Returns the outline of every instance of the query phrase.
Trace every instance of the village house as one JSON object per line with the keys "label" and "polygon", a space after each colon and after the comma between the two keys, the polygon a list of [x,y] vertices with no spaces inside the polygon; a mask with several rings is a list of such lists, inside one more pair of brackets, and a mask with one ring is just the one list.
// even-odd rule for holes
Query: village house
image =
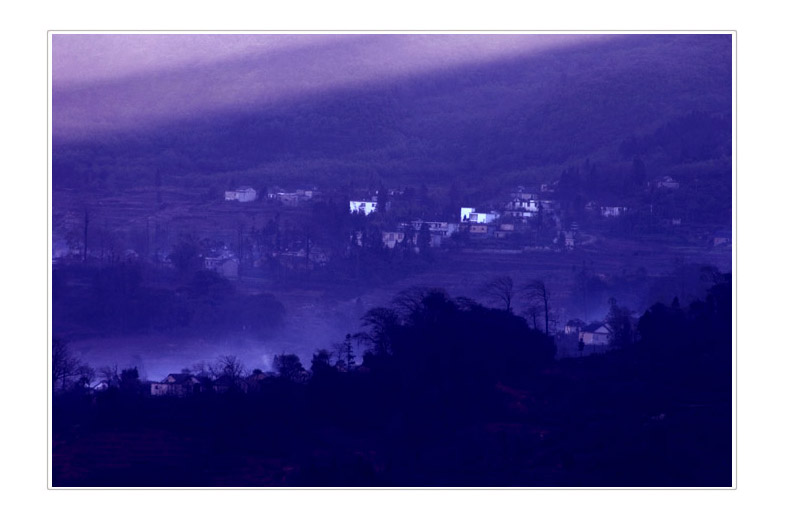
{"label": "village house", "polygon": [[443,240],[459,230],[460,229],[460,225],[456,223],[451,223],[443,221],[432,221],[414,220],[408,224],[404,223],[399,224],[399,230],[405,230],[410,224],[415,231],[415,242],[421,228],[425,225],[427,225],[431,237],[430,244],[433,247],[440,247]]}
{"label": "village house", "polygon": [[368,215],[373,212],[376,212],[377,208],[377,201],[367,201],[353,200],[349,202],[350,206],[350,212],[355,213],[355,212],[364,215]]}
{"label": "village house", "polygon": [[[425,223],[429,228],[429,232],[433,235],[445,237],[449,236],[458,230],[458,224],[440,221],[431,221],[415,220],[410,222],[415,231],[419,231]],[[404,228],[409,224],[403,223],[399,225]]]}
{"label": "village house", "polygon": [[232,378],[231,376],[221,375],[212,381],[212,391],[221,394],[226,393],[232,390],[236,390],[244,392],[248,392],[248,383],[244,380]]}
{"label": "village house", "polygon": [[268,375],[258,369],[254,369],[251,375],[245,379],[245,384],[246,384],[244,388],[246,392],[255,392],[259,390],[263,381],[267,379]]}
{"label": "village house", "polygon": [[486,224],[471,224],[469,227],[469,233],[476,235],[489,235],[489,226]]}
{"label": "village house", "polygon": [[250,202],[256,200],[257,196],[257,192],[252,188],[248,186],[242,186],[233,191],[225,191],[225,200],[229,201]]}
{"label": "village house", "polygon": [[508,210],[521,211],[531,213],[535,213],[540,209],[539,200],[531,199],[520,199],[516,198],[506,204],[505,208]]}
{"label": "village house", "polygon": [[511,199],[526,200],[539,200],[539,194],[534,190],[523,186],[519,186],[514,190],[510,194]]}
{"label": "village house", "polygon": [[298,206],[302,203],[312,200],[319,192],[315,189],[298,189],[294,191],[285,191],[277,187],[266,196],[270,200],[277,201],[285,206],[292,207]]}
{"label": "village house", "polygon": [[382,240],[386,248],[392,249],[398,244],[402,243],[405,237],[405,233],[401,231],[382,231]]}
{"label": "village house", "polygon": [[[303,248],[274,253],[273,257],[277,259],[282,266],[292,269],[296,269],[304,267],[308,264],[310,266],[322,266],[326,265],[330,258],[329,254],[324,249],[317,246],[311,246],[309,251]],[[357,241],[361,246],[361,234]]]}
{"label": "village house", "polygon": [[460,217],[462,222],[485,224],[489,224],[494,222],[500,217],[498,213],[494,212],[489,212],[485,213],[477,212],[475,208],[471,207],[461,207]]}
{"label": "village house", "polygon": [[508,237],[515,232],[515,224],[511,223],[501,223],[498,227],[494,233],[494,237],[499,239]]}
{"label": "village house", "polygon": [[182,397],[198,392],[202,391],[202,383],[200,379],[188,373],[176,373],[168,375],[165,379],[158,383],[151,383],[151,396],[165,396],[169,395],[173,396]]}
{"label": "village house", "polygon": [[628,208],[620,206],[601,206],[600,209],[601,215],[606,218],[611,217],[618,217],[622,215],[627,212]]}
{"label": "village house", "polygon": [[672,177],[668,176],[663,177],[659,178],[655,181],[656,188],[661,189],[667,189],[674,190],[679,189],[679,182],[675,181]]}
{"label": "village house", "polygon": [[239,274],[239,262],[232,252],[225,246],[223,248],[214,253],[210,256],[206,256],[203,260],[203,265],[205,269],[214,271],[226,278],[237,278]]}
{"label": "village house", "polygon": [[611,331],[609,326],[607,323],[599,322],[594,322],[582,328],[579,334],[579,340],[583,342],[586,345],[607,345],[610,340]]}
{"label": "village house", "polygon": [[272,195],[274,200],[279,202],[285,206],[294,207],[298,206],[300,202],[300,198],[296,192],[280,192]]}

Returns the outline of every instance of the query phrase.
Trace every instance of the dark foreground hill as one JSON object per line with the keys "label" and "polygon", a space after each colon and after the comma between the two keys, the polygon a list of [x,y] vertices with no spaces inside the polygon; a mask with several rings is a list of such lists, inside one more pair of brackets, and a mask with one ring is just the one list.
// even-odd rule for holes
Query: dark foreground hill
{"label": "dark foreground hill", "polygon": [[373,308],[364,316],[366,351],[355,366],[350,336],[331,353],[325,350],[314,353],[309,374],[295,355],[276,356],[277,375],[268,376],[243,393],[236,363],[227,364],[216,382],[232,384],[224,392],[201,390],[183,398],[146,395],[136,369],[126,369],[109,389],[93,394],[78,385],[53,397],[53,486],[109,487],[192,486],[258,487],[262,486],[357,487],[730,487],[732,483],[732,284],[729,275],[719,275],[705,298],[682,308],[678,302],[652,305],[639,320],[634,339],[628,311],[612,307],[608,317],[614,350],[598,355],[555,361],[553,339],[529,327],[524,318],[437,290],[401,294],[390,308]]}

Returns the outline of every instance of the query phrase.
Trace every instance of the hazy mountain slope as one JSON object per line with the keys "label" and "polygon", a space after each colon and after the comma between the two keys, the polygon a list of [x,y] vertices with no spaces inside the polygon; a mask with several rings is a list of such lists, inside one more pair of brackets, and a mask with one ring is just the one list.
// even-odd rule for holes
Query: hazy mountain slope
{"label": "hazy mountain slope", "polygon": [[[240,183],[337,183],[352,179],[359,183],[382,177],[388,185],[420,182],[447,183],[456,178],[493,177],[516,178],[518,172],[539,170],[555,178],[563,166],[592,157],[592,161],[621,162],[629,159],[619,152],[620,145],[634,135],[647,136],[695,110],[719,117],[717,128],[708,129],[729,149],[731,100],[731,37],[727,35],[630,35],[622,39],[543,53],[535,57],[511,59],[418,76],[386,84],[331,91],[261,111],[247,110],[197,116],[165,126],[111,134],[77,142],[55,138],[53,148],[54,186],[121,188],[134,184],[150,184],[159,169],[169,184],[204,185],[231,180]],[[660,147],[640,152],[649,156],[662,156]],[[699,133],[707,129],[683,129],[676,132]],[[688,159],[667,160],[665,166]]]}

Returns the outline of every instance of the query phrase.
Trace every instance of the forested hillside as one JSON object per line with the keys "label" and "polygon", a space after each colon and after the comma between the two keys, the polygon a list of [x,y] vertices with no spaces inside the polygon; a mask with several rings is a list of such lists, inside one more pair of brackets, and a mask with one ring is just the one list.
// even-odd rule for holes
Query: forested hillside
{"label": "forested hillside", "polygon": [[192,187],[244,183],[259,185],[309,183],[332,185],[353,182],[364,187],[381,179],[389,186],[426,182],[446,186],[457,181],[467,184],[492,181],[489,190],[515,183],[555,179],[566,169],[590,159],[602,176],[619,177],[630,168],[634,156],[646,163],[646,177],[699,172],[709,185],[721,182],[729,198],[730,176],[732,69],[730,35],[629,35],[621,38],[442,71],[410,75],[404,79],[313,94],[270,109],[249,107],[217,114],[197,114],[167,125],[73,140],[55,134],[53,149],[53,186],[118,191],[126,187],[153,184],[158,172],[166,184]]}

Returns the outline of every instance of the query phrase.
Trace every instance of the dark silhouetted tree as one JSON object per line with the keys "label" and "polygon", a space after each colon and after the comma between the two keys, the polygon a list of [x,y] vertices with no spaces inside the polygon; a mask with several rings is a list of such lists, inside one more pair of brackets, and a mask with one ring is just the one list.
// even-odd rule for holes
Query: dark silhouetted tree
{"label": "dark silhouetted tree", "polygon": [[500,305],[507,312],[512,312],[512,303],[515,295],[513,279],[508,276],[501,276],[488,281],[482,289],[482,293],[494,303]]}
{"label": "dark silhouetted tree", "polygon": [[300,382],[304,379],[305,371],[298,356],[293,354],[281,354],[275,356],[273,362],[273,367],[281,378],[288,381],[296,382]]}
{"label": "dark silhouetted tree", "polygon": [[142,385],[139,376],[138,368],[134,367],[133,368],[123,369],[120,374],[120,389],[124,392],[134,394],[141,392]]}
{"label": "dark silhouetted tree", "polygon": [[386,213],[387,207],[389,200],[388,192],[384,185],[380,185],[378,190],[377,205],[377,211],[381,214]]}
{"label": "dark silhouetted tree", "polygon": [[542,280],[534,279],[526,283],[523,288],[524,295],[532,304],[540,307],[544,315],[544,331],[546,335],[549,335],[550,325],[550,306],[551,298],[550,291]]}
{"label": "dark silhouetted tree", "polygon": [[76,357],[72,353],[67,343],[63,340],[55,337],[52,342],[52,384],[53,390],[66,390],[75,378],[85,377],[90,375],[91,369],[85,365]]}
{"label": "dark silhouetted tree", "polygon": [[630,310],[625,307],[619,306],[614,298],[609,299],[610,308],[605,320],[609,327],[611,332],[610,341],[610,346],[614,348],[623,348],[632,345],[634,332]]}
{"label": "dark silhouetted tree", "polygon": [[245,375],[245,367],[241,360],[236,355],[223,355],[216,360],[215,364],[210,366],[211,375],[216,379],[223,378],[231,382],[231,385],[238,386]]}
{"label": "dark silhouetted tree", "polygon": [[202,264],[201,251],[199,243],[193,236],[182,236],[174,246],[169,257],[177,270],[182,273],[189,273],[198,270]]}
{"label": "dark silhouetted tree", "polygon": [[398,315],[395,310],[388,308],[378,307],[372,309],[365,314],[362,319],[362,326],[370,330],[361,334],[360,338],[370,343],[373,348],[373,352],[377,355],[386,355],[391,353],[392,349],[393,337],[400,322]]}
{"label": "dark silhouetted tree", "polygon": [[430,227],[427,223],[423,222],[418,232],[417,239],[417,246],[419,251],[421,255],[428,256],[430,252],[431,234]]}
{"label": "dark silhouetted tree", "polygon": [[332,353],[326,349],[322,349],[313,354],[311,362],[311,373],[314,379],[318,379],[333,374],[335,370],[331,363]]}

